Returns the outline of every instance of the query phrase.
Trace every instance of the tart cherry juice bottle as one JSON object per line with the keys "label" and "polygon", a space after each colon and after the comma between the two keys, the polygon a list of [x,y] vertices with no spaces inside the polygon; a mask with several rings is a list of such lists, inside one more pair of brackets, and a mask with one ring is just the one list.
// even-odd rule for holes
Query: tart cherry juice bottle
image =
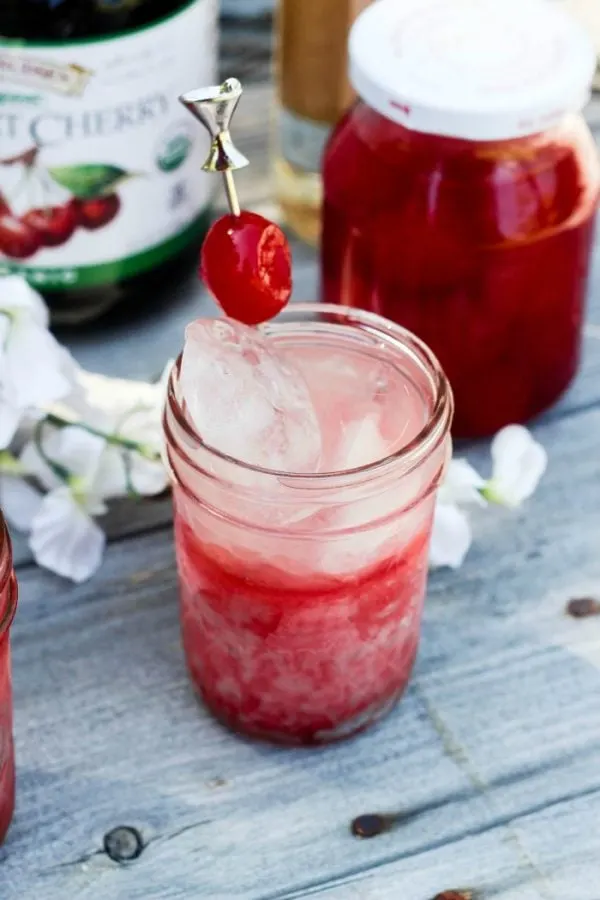
{"label": "tart cherry juice bottle", "polygon": [[141,309],[162,284],[172,290],[189,270],[209,221],[213,184],[200,170],[207,146],[206,136],[190,125],[176,98],[189,82],[213,79],[216,62],[217,32],[217,0],[4,0],[0,6],[0,64],[3,98],[0,110],[0,274],[21,273],[46,299],[54,322],[75,324],[95,317],[114,304]]}

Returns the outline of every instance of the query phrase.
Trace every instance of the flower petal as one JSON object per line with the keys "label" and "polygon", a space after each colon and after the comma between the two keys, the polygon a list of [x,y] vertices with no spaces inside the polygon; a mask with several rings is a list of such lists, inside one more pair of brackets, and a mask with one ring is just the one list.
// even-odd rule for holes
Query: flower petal
{"label": "flower petal", "polygon": [[0,309],[8,310],[18,319],[22,320],[26,318],[43,328],[47,328],[49,323],[49,316],[47,307],[40,295],[32,289],[25,279],[20,276],[13,275],[0,278]]}
{"label": "flower petal", "polygon": [[430,546],[429,563],[432,568],[445,566],[456,569],[462,565],[472,541],[472,534],[470,524],[466,514],[453,504],[443,503],[437,501],[435,509],[432,534]]}
{"label": "flower petal", "polygon": [[8,336],[11,328],[12,321],[7,312],[2,310],[0,305],[0,351],[4,349],[8,340]]}
{"label": "flower petal", "polygon": [[33,520],[39,509],[43,499],[43,495],[25,480],[21,477],[7,474],[0,474],[0,507],[8,522],[16,529],[23,532],[30,532]]}
{"label": "flower petal", "polygon": [[0,449],[4,449],[8,447],[13,439],[21,421],[22,411],[12,405],[4,395],[0,386]]}
{"label": "flower petal", "polygon": [[143,496],[152,496],[163,492],[168,487],[168,479],[166,471],[161,461],[154,462],[144,458],[137,453],[121,448],[112,446],[107,448],[100,463],[94,484],[95,491],[107,499],[120,497],[135,494]]}
{"label": "flower petal", "polygon": [[48,330],[34,323],[16,321],[10,331],[0,367],[0,379],[5,395],[9,390],[13,404],[21,409],[45,407],[66,395],[70,389],[70,382],[64,371],[65,363],[65,351]]}
{"label": "flower petal", "polygon": [[101,374],[88,372],[83,369],[78,369],[72,393],[63,400],[63,405],[67,407],[74,418],[83,420],[94,427],[109,431],[113,431],[120,426],[121,421],[129,416],[133,410],[153,410],[161,404],[163,395],[163,386],[139,381],[107,377]]}
{"label": "flower petal", "polygon": [[[89,433],[80,427],[70,426],[58,428],[46,423],[42,431],[41,443],[45,455],[49,460],[62,466],[72,475],[83,481],[91,491],[100,461],[106,445],[104,439]],[[45,488],[51,489],[64,484],[48,464],[34,441],[30,441],[23,449],[20,459],[29,474],[38,479]]]}
{"label": "flower petal", "polygon": [[444,480],[439,490],[438,498],[441,502],[451,504],[470,503],[481,506],[486,506],[485,501],[480,492],[485,483],[483,479],[466,459],[452,459],[449,463]]}
{"label": "flower petal", "polygon": [[161,460],[157,462],[149,461],[136,455],[132,457],[132,463],[131,480],[134,491],[141,496],[153,496],[161,493],[167,489],[169,485],[169,479],[165,468]]}
{"label": "flower petal", "polygon": [[494,438],[491,445],[491,453],[493,466],[492,477],[485,489],[484,494],[491,500],[512,507],[518,506],[533,494],[547,466],[547,453],[526,428],[518,425],[504,427]]}
{"label": "flower petal", "polygon": [[35,559],[39,565],[75,582],[80,583],[90,577],[97,570],[101,563],[106,539],[102,530],[77,502],[68,487],[60,487],[45,496],[33,521],[29,543]]}

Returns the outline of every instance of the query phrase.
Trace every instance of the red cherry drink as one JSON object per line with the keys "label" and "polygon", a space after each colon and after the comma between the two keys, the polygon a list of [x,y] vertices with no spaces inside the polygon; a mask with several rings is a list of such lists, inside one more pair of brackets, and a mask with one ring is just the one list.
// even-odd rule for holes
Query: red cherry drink
{"label": "red cherry drink", "polygon": [[237,731],[286,743],[310,744],[339,739],[365,727],[388,711],[405,690],[417,651],[435,493],[448,459],[452,398],[445,378],[430,350],[403,329],[369,312],[311,304],[291,306],[277,321],[253,330],[227,319],[194,323],[188,330],[186,350],[172,371],[164,420],[168,460],[173,480],[176,548],[180,579],[182,636],[192,684],[216,716]]}
{"label": "red cherry drink", "polygon": [[15,768],[12,726],[12,699],[9,630],[16,608],[17,598],[17,586],[12,564],[12,555],[10,542],[4,521],[0,511],[0,842],[4,840],[13,815],[15,800]]}
{"label": "red cherry drink", "polygon": [[441,3],[436,0],[379,0],[358,17],[350,38],[350,71],[360,100],[335,129],[323,159],[324,188],[322,256],[322,295],[325,302],[363,307],[395,320],[421,337],[436,353],[451,384],[456,402],[454,434],[467,438],[491,435],[508,424],[530,420],[552,405],[571,383],[579,364],[584,308],[600,183],[600,170],[596,145],[580,111],[588,95],[597,57],[586,34],[560,8],[567,4],[515,0]]}

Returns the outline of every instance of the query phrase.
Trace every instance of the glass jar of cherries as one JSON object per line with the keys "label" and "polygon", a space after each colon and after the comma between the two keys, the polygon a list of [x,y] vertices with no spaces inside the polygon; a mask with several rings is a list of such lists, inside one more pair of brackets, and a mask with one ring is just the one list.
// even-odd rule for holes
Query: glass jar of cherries
{"label": "glass jar of cherries", "polygon": [[12,727],[12,700],[9,631],[16,609],[17,601],[17,584],[13,567],[11,543],[4,520],[0,511],[0,842],[4,840],[13,815],[15,799],[15,769]]}
{"label": "glass jar of cherries", "polygon": [[584,33],[559,8],[541,0],[481,0],[476,4],[460,0],[444,5],[434,0],[380,0],[359,17],[350,39],[351,78],[361,100],[341,121],[329,144],[324,161],[324,212],[322,254],[323,300],[373,310],[412,330],[434,350],[449,378],[456,400],[455,433],[462,436],[488,435],[510,422],[525,422],[553,403],[569,384],[578,367],[582,320],[599,187],[598,151],[580,112],[589,93],[596,56]]}

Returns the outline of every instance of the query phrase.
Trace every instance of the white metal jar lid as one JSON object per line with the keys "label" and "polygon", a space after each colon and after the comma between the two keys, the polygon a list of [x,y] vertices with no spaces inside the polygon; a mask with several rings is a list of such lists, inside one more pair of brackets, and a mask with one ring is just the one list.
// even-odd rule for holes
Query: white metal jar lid
{"label": "white metal jar lid", "polygon": [[558,122],[566,112],[580,110],[588,99],[596,64],[594,48],[583,28],[551,0],[378,0],[359,16],[350,34],[350,78],[360,98],[383,115],[415,131],[476,140],[503,140],[543,131]]}

